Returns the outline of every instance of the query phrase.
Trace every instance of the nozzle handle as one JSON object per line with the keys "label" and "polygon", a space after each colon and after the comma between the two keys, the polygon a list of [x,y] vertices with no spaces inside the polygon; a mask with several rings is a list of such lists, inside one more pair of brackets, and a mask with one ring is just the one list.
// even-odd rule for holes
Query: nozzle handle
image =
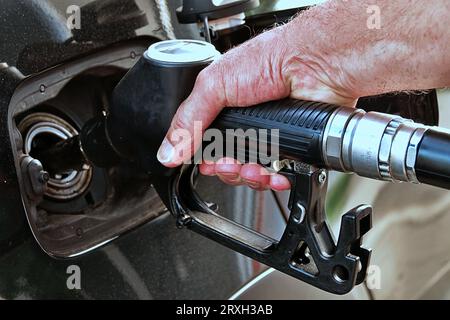
{"label": "nozzle handle", "polygon": [[[322,138],[328,121],[333,112],[339,107],[335,105],[323,103],[297,100],[293,99],[283,99],[285,100],[274,101],[263,103],[255,106],[244,108],[237,107],[224,109],[212,126],[228,134],[226,136],[228,140],[233,134],[236,138],[245,135],[249,140],[256,136],[244,131],[254,129],[259,143],[263,142],[277,135],[278,139],[279,157],[297,160],[313,165],[324,165],[322,146]],[[241,131],[230,131],[230,129],[243,129],[244,133]]]}

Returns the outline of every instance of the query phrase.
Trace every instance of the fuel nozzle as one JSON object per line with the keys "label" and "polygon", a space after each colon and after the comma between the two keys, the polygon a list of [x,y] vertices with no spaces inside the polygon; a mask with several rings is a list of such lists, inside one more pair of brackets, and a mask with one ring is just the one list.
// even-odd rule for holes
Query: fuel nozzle
{"label": "fuel nozzle", "polygon": [[51,147],[34,151],[34,156],[40,160],[46,170],[51,174],[63,173],[72,170],[80,171],[93,165],[104,168],[111,167],[120,163],[124,157],[114,146],[114,144],[111,140],[107,128],[107,117],[105,113],[87,122],[83,127],[80,134],[58,142]]}
{"label": "fuel nozzle", "polygon": [[88,161],[82,152],[78,135],[65,140],[61,141],[50,147],[45,149],[41,149],[34,152],[33,156],[39,160],[47,171],[52,175],[57,174],[71,170],[81,171],[85,165],[88,165]]}
{"label": "fuel nozzle", "polygon": [[212,44],[195,40],[169,40],[156,43],[150,46],[136,64],[124,77],[114,89],[108,111],[91,120],[84,125],[79,136],[74,137],[41,151],[37,157],[43,162],[46,169],[52,172],[61,172],[71,169],[80,169],[86,164],[102,167],[110,167],[124,161],[130,161],[143,170],[153,174],[166,175],[170,174],[170,170],[161,165],[156,157],[157,151],[170,125],[172,119],[179,106],[188,96],[192,90],[198,73],[221,55]]}

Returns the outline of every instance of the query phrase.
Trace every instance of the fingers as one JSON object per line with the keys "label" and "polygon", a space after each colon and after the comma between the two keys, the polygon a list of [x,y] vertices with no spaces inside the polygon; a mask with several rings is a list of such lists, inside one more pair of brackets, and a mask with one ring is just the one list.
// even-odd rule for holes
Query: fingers
{"label": "fingers", "polygon": [[224,158],[220,160],[215,164],[215,172],[219,179],[228,184],[233,185],[239,185],[243,184],[240,174],[241,169],[241,165],[238,161],[231,158]]}
{"label": "fingers", "polygon": [[271,189],[275,191],[281,191],[288,190],[292,187],[289,181],[285,176],[277,173],[271,173],[265,168],[259,165],[255,164],[246,164],[242,166],[240,173],[241,178],[247,185],[256,190],[264,190]]}
{"label": "fingers", "polygon": [[215,164],[211,164],[203,163],[199,166],[200,173],[203,175],[208,176],[214,176],[216,175],[215,170]]}
{"label": "fingers", "polygon": [[257,164],[246,164],[242,165],[236,160],[228,158],[224,158],[214,164],[204,163],[200,165],[200,173],[204,175],[211,176],[216,175],[219,179],[225,183],[236,186],[239,185],[246,185],[253,189],[261,191],[271,189],[275,191],[280,191],[289,190],[291,187],[289,180],[281,174],[271,173],[265,168]]}
{"label": "fingers", "polygon": [[283,191],[291,189],[291,185],[289,180],[284,176],[280,174],[273,174],[272,176],[271,174],[270,185],[271,189],[275,191]]}
{"label": "fingers", "polygon": [[236,160],[229,158],[224,158],[215,163],[203,163],[199,166],[201,174],[208,176],[216,176],[222,181],[227,184],[233,185],[237,186],[243,184],[241,177],[240,179],[240,174],[241,164]]}
{"label": "fingers", "polygon": [[246,164],[241,167],[240,175],[242,179],[247,185],[253,189],[258,190],[267,190],[270,186],[270,176],[268,171],[264,168],[257,164]]}

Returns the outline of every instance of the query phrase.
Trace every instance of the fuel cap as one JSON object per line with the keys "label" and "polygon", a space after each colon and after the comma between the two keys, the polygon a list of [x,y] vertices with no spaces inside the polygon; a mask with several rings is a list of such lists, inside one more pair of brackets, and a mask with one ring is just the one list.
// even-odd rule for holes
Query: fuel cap
{"label": "fuel cap", "polygon": [[179,65],[180,64],[196,64],[211,63],[214,59],[218,58],[220,54],[213,45],[205,41],[193,40],[181,40],[169,40],[158,42],[150,46],[148,50],[143,54],[147,59],[152,60],[158,63]]}

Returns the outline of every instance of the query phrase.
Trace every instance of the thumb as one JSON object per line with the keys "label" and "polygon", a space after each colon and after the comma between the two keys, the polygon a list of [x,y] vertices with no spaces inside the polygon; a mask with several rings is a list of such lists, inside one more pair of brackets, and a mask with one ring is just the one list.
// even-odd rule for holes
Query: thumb
{"label": "thumb", "polygon": [[[201,143],[203,131],[211,124],[225,106],[249,106],[266,101],[279,99],[288,96],[290,91],[289,87],[282,75],[282,62],[284,55],[284,29],[277,27],[231,50],[201,72],[197,78],[194,88],[191,94],[182,104],[175,115],[170,128],[158,152],[158,160],[167,167],[175,167],[192,158],[193,153]],[[202,130],[194,130],[199,126]]]}
{"label": "thumb", "polygon": [[220,75],[214,66],[210,66],[202,71],[197,78],[193,91],[187,99],[181,104],[172,121],[169,129],[157,153],[157,157],[160,162],[167,167],[176,167],[191,159],[194,153],[201,144],[203,133],[205,129],[209,126],[225,106],[225,101],[222,87],[220,83]]}

